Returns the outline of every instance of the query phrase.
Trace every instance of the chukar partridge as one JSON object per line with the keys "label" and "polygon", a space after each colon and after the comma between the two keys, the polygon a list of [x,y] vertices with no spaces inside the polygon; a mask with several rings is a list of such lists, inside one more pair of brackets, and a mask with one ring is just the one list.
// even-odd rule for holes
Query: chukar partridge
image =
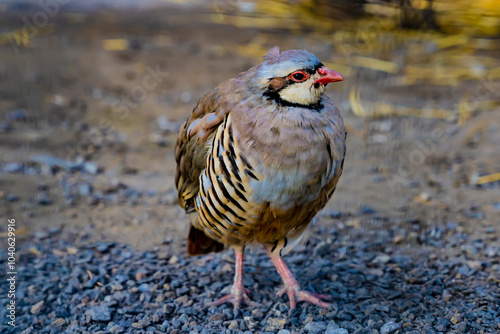
{"label": "chukar partridge", "polygon": [[201,98],[189,117],[179,131],[175,154],[177,163],[176,180],[180,205],[188,213],[191,224],[187,246],[189,254],[194,255],[220,251],[227,245],[235,249],[236,264],[234,282],[230,294],[211,304],[216,305],[231,301],[237,310],[242,302],[252,304],[242,283],[243,254],[246,245],[258,243],[263,245],[284,282],[284,287],[277,295],[288,294],[291,309],[295,309],[297,301],[307,301],[323,307],[330,307],[319,295],[303,291],[281,257],[303,240],[312,219],[325,205],[331,197],[342,172],[346,149],[345,144],[346,134],[342,118],[336,106],[324,93],[328,83],[344,80],[340,74],[326,67],[312,54],[303,50],[281,51],[275,46],[265,55],[262,63],[224,82]]}

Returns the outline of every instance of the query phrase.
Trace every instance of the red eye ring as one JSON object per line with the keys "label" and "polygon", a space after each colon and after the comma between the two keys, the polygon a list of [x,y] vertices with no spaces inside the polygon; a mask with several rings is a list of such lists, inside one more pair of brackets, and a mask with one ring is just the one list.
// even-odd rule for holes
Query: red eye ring
{"label": "red eye ring", "polygon": [[296,82],[302,82],[308,79],[310,75],[302,71],[298,71],[291,73],[289,76],[290,79]]}

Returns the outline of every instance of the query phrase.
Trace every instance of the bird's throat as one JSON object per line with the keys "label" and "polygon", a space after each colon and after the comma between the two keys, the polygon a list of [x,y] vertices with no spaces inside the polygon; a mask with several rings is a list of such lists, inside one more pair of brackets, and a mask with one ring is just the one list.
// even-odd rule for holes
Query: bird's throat
{"label": "bird's throat", "polygon": [[276,102],[279,106],[286,107],[292,107],[310,109],[308,110],[319,112],[323,109],[323,105],[319,99],[317,102],[307,104],[294,102],[291,102],[282,98],[279,92],[266,91],[263,95],[266,99]]}

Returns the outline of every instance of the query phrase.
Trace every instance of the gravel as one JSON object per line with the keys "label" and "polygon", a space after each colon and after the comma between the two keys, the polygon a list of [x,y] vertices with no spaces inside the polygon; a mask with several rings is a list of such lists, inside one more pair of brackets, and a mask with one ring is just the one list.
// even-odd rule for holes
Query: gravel
{"label": "gravel", "polygon": [[380,334],[392,334],[396,333],[397,330],[401,328],[401,326],[393,321],[390,321],[383,325],[381,329],[380,330]]}
{"label": "gravel", "polygon": [[[282,282],[264,252],[257,247],[249,250],[245,262],[244,284],[252,291],[251,298],[261,305],[253,309],[246,306],[234,316],[231,304],[205,308],[205,304],[222,296],[233,279],[233,260],[230,251],[204,257],[188,257],[169,242],[143,252],[121,243],[103,241],[88,243],[71,227],[36,232],[29,247],[21,247],[18,269],[17,304],[17,329],[1,324],[0,333],[11,333],[265,333],[392,334],[413,333],[493,333],[499,330],[500,316],[498,302],[500,295],[498,272],[500,267],[497,256],[491,256],[492,239],[479,239],[453,229],[437,227],[422,229],[414,244],[393,243],[394,235],[402,231],[350,227],[340,223],[334,228],[319,227],[315,229],[309,245],[301,246],[285,258],[305,289],[331,295],[332,308],[328,310],[300,302],[296,311],[289,312],[287,297],[277,298],[275,294]],[[0,292],[3,299],[7,294],[7,285],[2,280]],[[5,318],[7,309],[1,308],[0,317]]]}

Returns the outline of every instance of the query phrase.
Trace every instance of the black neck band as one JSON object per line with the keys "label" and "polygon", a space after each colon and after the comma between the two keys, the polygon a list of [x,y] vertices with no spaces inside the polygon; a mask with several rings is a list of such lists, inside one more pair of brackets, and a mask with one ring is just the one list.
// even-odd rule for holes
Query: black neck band
{"label": "black neck band", "polygon": [[278,105],[288,107],[293,107],[309,109],[313,111],[319,112],[323,107],[323,104],[319,101],[315,103],[309,104],[305,104],[295,103],[282,99],[280,95],[279,96],[279,91],[267,91],[262,95],[265,97],[269,100],[271,100],[275,101]]}

